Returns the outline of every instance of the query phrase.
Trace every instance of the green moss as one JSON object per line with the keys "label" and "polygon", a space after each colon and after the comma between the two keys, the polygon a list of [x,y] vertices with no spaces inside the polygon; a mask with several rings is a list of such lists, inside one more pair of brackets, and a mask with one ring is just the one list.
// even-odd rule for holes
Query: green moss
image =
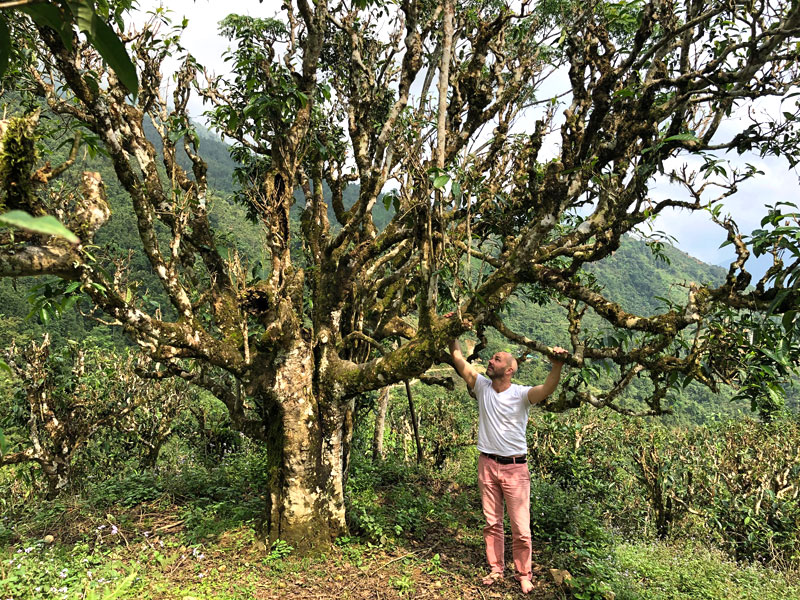
{"label": "green moss", "polygon": [[33,187],[31,176],[38,158],[35,142],[35,127],[39,115],[35,113],[28,116],[10,119],[0,142],[0,210],[13,209],[25,209],[31,204],[30,200],[33,194]]}

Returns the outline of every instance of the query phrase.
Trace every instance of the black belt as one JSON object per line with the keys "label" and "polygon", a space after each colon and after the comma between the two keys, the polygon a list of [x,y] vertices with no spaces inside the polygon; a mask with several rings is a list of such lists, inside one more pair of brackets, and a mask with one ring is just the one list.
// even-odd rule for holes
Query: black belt
{"label": "black belt", "polygon": [[508,457],[504,456],[500,456],[483,452],[480,452],[480,454],[495,461],[500,464],[524,464],[528,461],[525,455],[519,456],[512,456]]}

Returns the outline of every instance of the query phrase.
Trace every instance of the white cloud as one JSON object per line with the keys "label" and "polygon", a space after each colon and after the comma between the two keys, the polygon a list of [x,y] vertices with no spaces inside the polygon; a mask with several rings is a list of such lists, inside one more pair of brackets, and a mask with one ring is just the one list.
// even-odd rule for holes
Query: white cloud
{"label": "white cloud", "polygon": [[[745,154],[740,157],[734,153],[723,156],[733,165],[742,167],[748,162],[764,173],[741,183],[736,194],[725,200],[722,215],[729,215],[738,226],[741,233],[748,234],[760,227],[761,218],[766,214],[766,205],[784,201],[796,201],[800,187],[797,175],[784,159],[773,157],[763,158],[750,154]],[[686,252],[708,263],[727,266],[734,257],[733,249],[729,246],[719,248],[726,239],[726,232],[711,221],[710,214],[703,212],[691,212],[679,209],[666,210],[656,221],[653,228],[663,231],[676,239],[676,245]],[[660,180],[652,191],[654,199],[669,197],[681,198],[686,195],[678,187]],[[760,277],[771,263],[768,259],[750,258],[747,269],[756,277]],[[700,166],[696,159],[688,159],[687,163],[694,167]],[[676,160],[671,166],[675,166],[681,162]]]}

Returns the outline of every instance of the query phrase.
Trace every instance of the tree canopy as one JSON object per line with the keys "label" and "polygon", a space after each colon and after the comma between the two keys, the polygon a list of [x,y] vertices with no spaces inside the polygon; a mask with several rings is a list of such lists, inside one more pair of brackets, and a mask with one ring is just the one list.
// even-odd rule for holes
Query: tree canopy
{"label": "tree canopy", "polygon": [[[230,15],[220,29],[232,42],[230,75],[211,78],[180,44],[179,31],[158,11],[144,27],[117,31],[139,73],[136,99],[91,38],[11,10],[1,14],[16,44],[3,80],[32,106],[45,106],[66,129],[84,132],[113,162],[115,175],[130,196],[143,250],[171,305],[157,310],[142,301],[122,259],[91,252],[92,237],[110,216],[98,175],[84,172],[81,185],[55,187],[52,181],[66,169],[38,165],[35,154],[36,112],[2,121],[0,207],[59,217],[80,239],[79,245],[37,233],[4,232],[0,252],[0,276],[56,275],[64,280],[63,295],[87,294],[98,317],[123,328],[159,368],[146,374],[152,378],[179,377],[208,390],[225,403],[237,428],[275,448],[275,477],[270,496],[271,532],[293,541],[335,535],[344,530],[342,487],[352,430],[354,397],[422,374],[443,356],[448,340],[474,328],[480,337],[491,327],[526,352],[553,355],[549,347],[506,326],[502,311],[512,297],[554,298],[564,306],[570,338],[568,364],[584,376],[571,378],[551,405],[562,408],[583,403],[625,411],[617,399],[634,378],[645,376],[654,382],[646,414],[659,414],[669,388],[698,381],[710,387],[734,384],[761,406],[778,401],[782,383],[797,369],[800,244],[797,208],[781,200],[766,209],[762,228],[747,235],[725,213],[724,205],[743,181],[762,175],[755,167],[725,162],[728,152],[786,156],[791,167],[796,161],[799,5],[789,1],[486,2],[285,2],[280,19]],[[670,301],[657,314],[635,314],[607,298],[586,268],[618,250],[622,237],[673,208],[709,214],[737,253],[723,283],[690,282],[683,302]],[[212,124],[233,143],[239,199],[263,229],[268,266],[254,269],[239,255],[221,252],[208,212],[208,170],[186,109],[192,92],[205,98]],[[751,255],[772,254],[774,264],[758,282],[747,271]],[[763,99],[781,101],[781,111],[748,112],[748,119],[731,119]],[[169,86],[161,71],[165,58],[178,55],[183,63]],[[651,191],[661,177],[683,192],[657,200]],[[614,376],[605,388],[590,376],[599,365]],[[358,199],[345,205],[345,189],[358,182]],[[378,202],[392,215],[388,222],[375,222]],[[148,121],[156,128],[160,149],[145,135]],[[674,166],[689,157],[699,160],[700,168]],[[301,208],[300,226],[293,225],[292,207]]]}

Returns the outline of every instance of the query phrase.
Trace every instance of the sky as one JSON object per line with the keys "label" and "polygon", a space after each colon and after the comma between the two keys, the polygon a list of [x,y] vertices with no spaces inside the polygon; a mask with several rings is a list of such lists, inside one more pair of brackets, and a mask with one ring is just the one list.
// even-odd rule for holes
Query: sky
{"label": "sky", "polygon": [[[181,42],[196,58],[198,62],[216,74],[223,74],[228,70],[222,56],[230,43],[217,34],[217,23],[229,14],[236,13],[259,17],[273,17],[280,13],[281,2],[277,0],[175,0],[170,0],[167,4],[174,21],[179,22],[185,15],[189,22]],[[798,172],[790,171],[785,160],[781,158],[762,159],[753,155],[737,156],[733,154],[722,157],[731,159],[734,164],[742,165],[747,162],[764,171],[764,175],[741,184],[738,193],[726,201],[724,214],[729,213],[739,226],[741,232],[748,233],[760,226],[760,221],[765,212],[764,205],[782,201],[798,202]],[[683,251],[707,263],[725,266],[733,257],[731,247],[719,249],[725,238],[725,232],[713,223],[706,215],[679,210],[671,210],[662,214],[652,228],[661,231],[674,240],[674,244]],[[652,194],[655,200],[680,194],[680,190],[662,180],[656,182]],[[159,7],[161,2],[154,0],[139,0],[139,19],[146,19],[145,13]],[[748,270],[758,278],[770,264],[763,259],[754,264],[748,263]],[[203,107],[196,98],[188,105],[192,116],[202,122]],[[736,115],[722,130],[732,130],[737,127]],[[764,106],[763,110],[780,110],[780,106],[774,102]]]}

